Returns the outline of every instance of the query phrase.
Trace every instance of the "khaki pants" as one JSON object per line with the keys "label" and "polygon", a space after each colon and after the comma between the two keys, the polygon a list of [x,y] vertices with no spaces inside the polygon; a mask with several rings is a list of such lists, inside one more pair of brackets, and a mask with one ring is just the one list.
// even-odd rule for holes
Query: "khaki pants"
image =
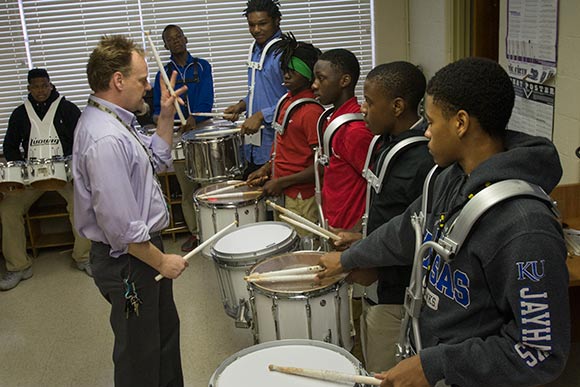
{"label": "khaki pants", "polygon": [[193,193],[201,186],[187,177],[185,173],[185,162],[180,161],[173,164],[176,178],[177,178],[182,194],[181,206],[184,219],[191,234],[197,234],[197,225],[196,214],[193,202]]}
{"label": "khaki pants", "polygon": [[396,365],[395,352],[395,346],[398,340],[403,312],[403,305],[385,305],[381,304],[372,306],[367,303],[363,297],[363,310],[360,321],[361,331],[361,338],[366,370],[370,372],[380,372],[388,370]]}
{"label": "khaki pants", "polygon": [[[29,268],[32,264],[32,260],[26,251],[26,237],[24,223],[24,216],[32,205],[40,198],[45,191],[31,188],[28,188],[23,191],[8,193],[5,194],[4,198],[0,203],[0,217],[2,224],[2,248],[6,263],[6,267],[8,271],[20,271]],[[74,226],[72,226],[75,241],[72,253],[73,259],[78,262],[87,261],[91,244],[89,240],[83,238],[78,235]],[[74,196],[73,185],[70,181],[62,189],[56,190],[67,202],[67,208],[71,225],[74,225],[73,208],[73,198]]]}
{"label": "khaki pants", "polygon": [[[284,199],[285,200],[284,207],[289,210],[315,223],[319,222],[318,221],[318,211],[316,202],[314,197],[306,199],[302,199],[298,198],[294,199],[288,196],[285,196]],[[307,236],[312,234],[307,231],[298,227],[295,228],[298,234],[302,237]],[[276,211],[274,217],[276,221],[281,221],[277,212]]]}

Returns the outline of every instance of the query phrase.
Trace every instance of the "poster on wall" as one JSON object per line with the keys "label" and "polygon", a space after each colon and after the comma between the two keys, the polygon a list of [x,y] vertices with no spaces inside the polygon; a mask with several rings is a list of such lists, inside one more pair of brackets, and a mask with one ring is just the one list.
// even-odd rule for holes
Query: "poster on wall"
{"label": "poster on wall", "polygon": [[538,83],[544,83],[556,74],[557,62],[558,14],[558,0],[508,0],[506,48],[506,57],[509,62],[508,70],[512,76]]}
{"label": "poster on wall", "polygon": [[555,91],[554,87],[526,81],[512,77],[510,77],[512,81],[516,95],[514,108],[508,125],[508,129],[514,130],[538,136],[542,136],[552,140],[554,111]]}

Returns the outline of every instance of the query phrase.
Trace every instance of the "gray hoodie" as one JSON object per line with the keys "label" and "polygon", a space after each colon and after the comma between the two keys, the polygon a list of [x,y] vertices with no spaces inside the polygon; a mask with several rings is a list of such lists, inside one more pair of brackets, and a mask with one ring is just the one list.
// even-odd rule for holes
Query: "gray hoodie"
{"label": "gray hoodie", "polygon": [[[559,223],[545,204],[536,199],[519,197],[499,203],[480,218],[454,260],[447,264],[439,255],[425,257],[423,264],[426,286],[425,293],[430,303],[423,303],[420,320],[423,349],[419,354],[425,374],[431,385],[444,378],[447,384],[463,386],[529,386],[543,384],[555,379],[565,366],[570,344],[570,320],[568,298],[568,274],[565,262],[566,249]],[[449,226],[472,195],[480,191],[488,184],[508,179],[519,179],[539,185],[549,194],[561,178],[562,170],[556,150],[551,142],[545,139],[507,130],[505,142],[506,150],[482,162],[470,175],[466,175],[457,163],[443,170],[434,183],[432,199],[432,211],[427,215],[425,239],[433,239],[442,213]],[[393,265],[407,265],[413,260],[414,234],[410,221],[411,214],[420,212],[420,197],[402,214],[384,225],[342,254],[341,262],[345,270]]]}

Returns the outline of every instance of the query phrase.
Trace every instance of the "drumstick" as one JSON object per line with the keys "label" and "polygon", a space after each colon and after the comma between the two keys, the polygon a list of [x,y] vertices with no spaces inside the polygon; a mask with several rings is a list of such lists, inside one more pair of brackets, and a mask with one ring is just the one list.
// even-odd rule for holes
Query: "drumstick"
{"label": "drumstick", "polygon": [[334,240],[342,240],[339,236],[327,230],[291,211],[268,200],[267,199],[266,203],[276,210],[284,214],[298,222],[302,223],[308,226],[317,230],[321,233],[325,234],[327,237],[326,239],[332,238]]}
{"label": "drumstick", "polygon": [[286,282],[294,282],[309,281],[313,282],[316,278],[317,274],[298,274],[296,275],[290,275],[272,276],[264,278],[257,278],[245,277],[244,280],[251,283],[258,282],[267,282],[271,283]]}
{"label": "drumstick", "polygon": [[224,187],[211,191],[198,195],[198,198],[202,199],[206,199],[211,196],[218,193],[224,192],[238,188],[248,185],[255,184],[259,184],[263,181],[267,180],[269,176],[263,176],[258,178],[238,183]]}
{"label": "drumstick", "polygon": [[382,380],[369,376],[355,375],[329,370],[320,370],[292,367],[278,366],[271,364],[268,367],[270,371],[274,371],[301,376],[323,380],[342,383],[355,383],[380,386]]}
{"label": "drumstick", "polygon": [[331,237],[323,233],[318,230],[298,221],[284,215],[279,215],[280,218],[288,223],[312,233],[317,235],[327,240]]}
{"label": "drumstick", "polygon": [[236,133],[241,131],[241,128],[233,128],[231,129],[227,129],[217,130],[205,132],[196,133],[196,137],[212,137],[227,134]]}
{"label": "drumstick", "polygon": [[264,278],[274,276],[280,276],[292,274],[302,274],[322,271],[325,269],[319,265],[310,266],[297,268],[273,271],[257,273],[253,273],[244,278],[258,278],[256,277]]}
{"label": "drumstick", "polygon": [[[227,232],[231,227],[237,226],[238,222],[235,221],[225,227],[215,234],[199,245],[193,250],[184,256],[183,259],[186,261],[201,251],[212,242]],[[163,277],[163,274],[158,274],[155,278],[156,281],[160,281]]]}
{"label": "drumstick", "polygon": [[164,68],[162,62],[150,36],[149,32],[143,31],[147,37],[158,66],[162,77],[166,85],[169,92],[170,92],[171,96],[175,97],[174,104],[176,109],[182,125],[186,125],[186,120],[184,116],[178,101],[177,97]]}
{"label": "drumstick", "polygon": [[212,200],[232,198],[245,198],[257,195],[260,195],[264,192],[261,190],[254,190],[256,191],[237,192],[220,194],[208,196],[204,199],[208,200]]}
{"label": "drumstick", "polygon": [[209,197],[218,193],[224,192],[238,188],[247,184],[246,182],[240,182],[242,183],[238,183],[224,187],[213,190],[202,194],[198,195],[198,198],[203,199],[205,199]]}
{"label": "drumstick", "polygon": [[212,117],[222,118],[234,116],[230,113],[209,112],[197,112],[195,113],[191,113],[192,116]]}

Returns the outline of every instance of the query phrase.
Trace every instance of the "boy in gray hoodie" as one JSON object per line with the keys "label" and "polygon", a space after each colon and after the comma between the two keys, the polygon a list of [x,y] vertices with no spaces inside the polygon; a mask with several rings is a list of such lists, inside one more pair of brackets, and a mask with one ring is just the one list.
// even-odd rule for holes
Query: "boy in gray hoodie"
{"label": "boy in gray hoodie", "polygon": [[[538,199],[520,196],[500,202],[487,211],[473,227],[463,246],[449,262],[432,250],[422,259],[424,296],[419,323],[423,350],[376,377],[384,379],[382,386],[430,386],[443,379],[447,384],[462,386],[532,386],[546,383],[556,378],[565,366],[570,343],[570,324],[565,244],[559,223],[546,204]],[[550,193],[561,178],[562,170],[556,149],[549,140],[505,129],[510,117],[515,98],[510,78],[496,62],[480,58],[466,58],[448,65],[436,73],[427,86],[426,113],[429,125],[425,134],[430,140],[429,149],[436,163],[445,169],[435,178],[422,240],[438,241],[449,233],[449,227],[469,201],[487,186],[509,179],[519,179],[538,186]],[[353,269],[409,264],[414,254],[415,243],[411,215],[421,211],[421,197],[404,212],[343,253],[329,253],[320,260],[326,268],[320,278]]]}

